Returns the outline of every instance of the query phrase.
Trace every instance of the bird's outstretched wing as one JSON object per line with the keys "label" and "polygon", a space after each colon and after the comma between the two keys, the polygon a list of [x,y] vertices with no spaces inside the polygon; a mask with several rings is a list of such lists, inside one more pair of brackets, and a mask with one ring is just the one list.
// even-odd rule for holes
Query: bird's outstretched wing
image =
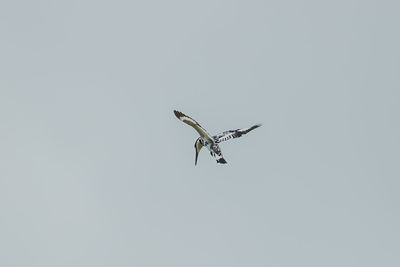
{"label": "bird's outstretched wing", "polygon": [[175,110],[174,111],[175,116],[183,122],[193,127],[200,135],[202,137],[211,141],[212,141],[212,138],[210,134],[193,119],[179,111]]}
{"label": "bird's outstretched wing", "polygon": [[221,133],[214,136],[213,137],[215,143],[219,143],[223,141],[226,141],[232,138],[236,138],[240,137],[245,134],[261,126],[261,124],[257,124],[247,128],[232,130],[225,131]]}

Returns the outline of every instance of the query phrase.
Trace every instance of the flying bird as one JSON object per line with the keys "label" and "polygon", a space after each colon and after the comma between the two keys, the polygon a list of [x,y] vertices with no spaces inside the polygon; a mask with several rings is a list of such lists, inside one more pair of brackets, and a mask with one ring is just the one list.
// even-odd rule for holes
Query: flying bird
{"label": "flying bird", "polygon": [[204,145],[210,152],[211,156],[216,158],[217,163],[225,164],[227,163],[223,156],[220,148],[218,144],[221,142],[226,141],[233,138],[237,138],[261,126],[261,124],[256,124],[248,128],[232,130],[225,131],[216,135],[212,136],[202,127],[195,120],[179,111],[175,110],[174,111],[175,116],[183,122],[191,126],[199,133],[200,137],[196,141],[194,145],[196,154],[195,155],[195,165],[197,165],[198,154]]}

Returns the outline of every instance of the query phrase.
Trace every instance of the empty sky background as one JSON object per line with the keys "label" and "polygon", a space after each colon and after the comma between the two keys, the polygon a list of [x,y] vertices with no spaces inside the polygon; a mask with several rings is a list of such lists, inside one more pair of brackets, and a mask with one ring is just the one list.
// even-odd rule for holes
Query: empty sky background
{"label": "empty sky background", "polygon": [[[83,266],[172,266],[400,266],[400,198],[399,194],[400,78],[399,1],[93,1],[6,1],[0,7],[0,266]],[[196,132],[175,118],[172,109],[177,109],[194,118],[211,133],[263,123],[262,127],[241,138],[222,143],[221,147],[228,164],[219,166],[206,150],[200,153],[198,165],[194,166]]]}

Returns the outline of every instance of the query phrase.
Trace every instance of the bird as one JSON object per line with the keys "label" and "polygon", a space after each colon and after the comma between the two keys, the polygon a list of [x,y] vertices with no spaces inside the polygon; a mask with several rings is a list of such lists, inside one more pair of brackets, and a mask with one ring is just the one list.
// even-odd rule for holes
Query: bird
{"label": "bird", "polygon": [[223,156],[220,148],[218,144],[221,142],[231,139],[240,137],[245,134],[261,126],[263,124],[256,124],[248,128],[239,129],[233,130],[229,130],[212,136],[197,122],[192,118],[179,111],[175,110],[174,109],[174,113],[177,118],[183,122],[191,126],[199,133],[200,137],[196,140],[194,145],[195,149],[195,165],[197,165],[198,155],[203,146],[209,150],[211,155],[216,159],[217,163],[224,164],[228,163]]}

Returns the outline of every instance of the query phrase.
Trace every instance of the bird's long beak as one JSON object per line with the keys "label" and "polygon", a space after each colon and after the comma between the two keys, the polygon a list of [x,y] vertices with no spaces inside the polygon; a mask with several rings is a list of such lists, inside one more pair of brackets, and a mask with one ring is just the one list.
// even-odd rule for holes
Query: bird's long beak
{"label": "bird's long beak", "polygon": [[199,140],[200,139],[196,140],[195,145],[194,144],[196,154],[195,155],[195,165],[197,165],[197,163],[198,155],[202,147],[203,146]]}
{"label": "bird's long beak", "polygon": [[197,165],[197,161],[199,152],[196,147],[195,150],[196,151],[195,158],[195,165]]}

